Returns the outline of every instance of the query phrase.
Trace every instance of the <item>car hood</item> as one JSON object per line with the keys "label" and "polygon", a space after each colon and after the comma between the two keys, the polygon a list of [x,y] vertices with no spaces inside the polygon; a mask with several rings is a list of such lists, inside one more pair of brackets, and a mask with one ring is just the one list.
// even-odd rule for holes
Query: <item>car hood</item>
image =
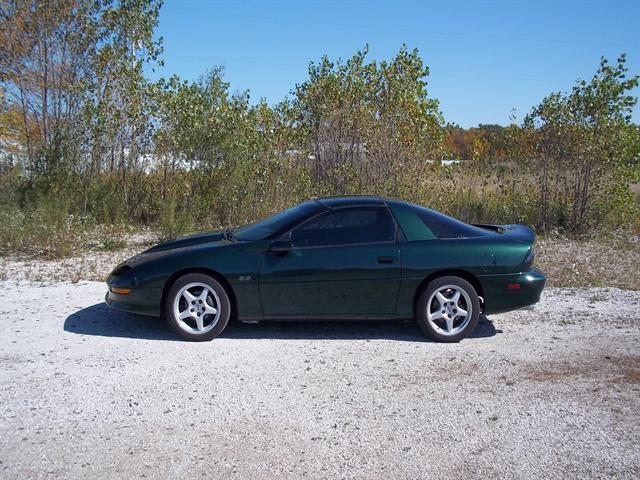
{"label": "car hood", "polygon": [[160,243],[142,253],[151,253],[164,251],[204,244],[220,242],[224,242],[221,230],[214,232],[208,232],[195,234]]}
{"label": "car hood", "polygon": [[110,278],[121,277],[129,273],[132,269],[148,263],[178,254],[186,253],[191,250],[206,246],[209,247],[216,247],[226,245],[231,243],[223,239],[222,232],[208,232],[206,233],[199,233],[160,243],[128,259],[117,266],[111,273]]}

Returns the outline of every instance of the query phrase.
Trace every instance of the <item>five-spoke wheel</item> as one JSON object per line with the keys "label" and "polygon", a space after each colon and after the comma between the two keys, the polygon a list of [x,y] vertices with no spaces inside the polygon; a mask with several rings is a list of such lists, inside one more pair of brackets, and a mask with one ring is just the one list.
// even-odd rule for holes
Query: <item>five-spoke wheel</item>
{"label": "five-spoke wheel", "polygon": [[436,340],[447,342],[456,342],[469,335],[475,330],[478,321],[480,308],[478,295],[472,285],[462,278],[451,276],[437,278],[430,282],[422,292],[418,304],[417,320],[423,330]]}
{"label": "five-spoke wheel", "polygon": [[206,284],[198,282],[193,282],[184,286],[174,298],[173,307],[173,312],[177,319],[179,326],[189,333],[201,334],[205,333],[214,328],[220,317],[219,299],[215,291]]}
{"label": "five-spoke wheel", "polygon": [[207,275],[194,273],[186,275],[177,279],[169,290],[165,298],[165,315],[170,325],[183,337],[192,340],[209,340],[217,336],[225,327],[228,322],[230,314],[230,305],[229,298],[225,289],[217,280]]}

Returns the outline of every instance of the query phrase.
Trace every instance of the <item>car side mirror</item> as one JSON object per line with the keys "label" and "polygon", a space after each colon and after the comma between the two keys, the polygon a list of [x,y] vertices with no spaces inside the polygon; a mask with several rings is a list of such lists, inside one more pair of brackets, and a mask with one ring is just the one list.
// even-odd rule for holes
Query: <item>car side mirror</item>
{"label": "car side mirror", "polygon": [[291,251],[293,248],[291,240],[285,239],[287,240],[274,240],[270,247],[270,252],[285,254]]}

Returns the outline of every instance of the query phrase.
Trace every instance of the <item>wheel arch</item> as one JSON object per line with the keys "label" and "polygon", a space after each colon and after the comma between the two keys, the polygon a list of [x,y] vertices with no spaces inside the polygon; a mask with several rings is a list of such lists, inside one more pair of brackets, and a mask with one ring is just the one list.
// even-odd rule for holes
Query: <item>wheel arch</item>
{"label": "wheel arch", "polygon": [[484,290],[480,281],[475,275],[465,270],[455,269],[446,269],[434,272],[427,276],[420,284],[416,290],[413,301],[413,307],[414,319],[417,312],[417,306],[420,296],[430,282],[438,278],[446,276],[457,276],[467,281],[472,285],[480,299],[481,309],[481,313],[484,306]]}
{"label": "wheel arch", "polygon": [[220,273],[214,270],[200,267],[195,267],[191,268],[186,268],[177,271],[167,278],[163,285],[161,297],[161,314],[163,317],[166,296],[172,285],[181,277],[188,274],[198,273],[210,276],[217,280],[223,287],[228,295],[231,306],[231,313],[230,318],[237,318],[237,301],[235,293],[231,285],[225,277]]}

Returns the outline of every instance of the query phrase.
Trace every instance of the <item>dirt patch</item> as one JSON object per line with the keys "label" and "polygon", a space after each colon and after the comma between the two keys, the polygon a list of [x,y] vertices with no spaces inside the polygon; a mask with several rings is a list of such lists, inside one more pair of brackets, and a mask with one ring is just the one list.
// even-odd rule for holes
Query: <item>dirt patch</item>
{"label": "dirt patch", "polygon": [[626,371],[623,377],[622,376],[622,381],[626,383],[633,384],[639,384],[640,382],[640,369],[632,369],[627,372]]}
{"label": "dirt patch", "polygon": [[640,383],[640,356],[636,355],[615,356],[604,355],[593,358],[577,358],[573,361],[534,363],[530,363],[522,367],[520,371],[523,378],[536,382],[547,382],[551,383],[573,381],[579,379],[591,382],[604,382],[612,384],[626,383],[631,384]]}

